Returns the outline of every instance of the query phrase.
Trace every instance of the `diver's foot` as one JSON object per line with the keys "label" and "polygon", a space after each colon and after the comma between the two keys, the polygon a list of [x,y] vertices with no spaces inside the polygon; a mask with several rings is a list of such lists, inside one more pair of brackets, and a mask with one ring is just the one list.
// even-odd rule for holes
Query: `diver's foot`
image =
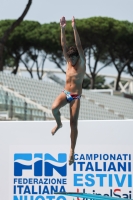
{"label": "diver's foot", "polygon": [[69,165],[73,164],[74,162],[74,152],[71,148],[69,156]]}
{"label": "diver's foot", "polygon": [[60,127],[61,129],[63,125],[61,124],[56,126],[52,129],[51,133],[53,134],[51,135],[54,135]]}

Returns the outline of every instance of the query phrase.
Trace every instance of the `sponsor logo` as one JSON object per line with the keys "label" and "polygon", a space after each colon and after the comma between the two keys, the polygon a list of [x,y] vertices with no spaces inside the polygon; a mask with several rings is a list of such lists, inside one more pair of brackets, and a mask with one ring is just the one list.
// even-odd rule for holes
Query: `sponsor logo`
{"label": "sponsor logo", "polygon": [[48,153],[44,154],[40,153],[30,154],[32,153],[18,153],[14,154],[14,176],[23,176],[23,172],[27,170],[33,170],[33,175],[36,176],[49,176],[49,177],[53,176],[54,172],[54,170],[60,174],[62,176],[67,176],[67,162],[66,164],[67,159],[67,155],[64,153],[59,153],[58,155],[58,159],[57,159],[50,154]]}
{"label": "sponsor logo", "polygon": [[[123,189],[117,188],[113,189],[110,189],[109,192],[104,193],[104,194],[97,192],[95,191],[97,190],[93,190],[91,194],[98,195],[107,196],[114,197],[123,198],[132,199],[132,191],[131,190],[126,193],[123,193],[122,190]],[[78,193],[82,193],[80,192],[85,193],[87,194],[86,190],[84,188],[81,192],[78,187],[76,191]],[[77,197],[77,200],[79,200],[81,199]],[[83,198],[83,200],[88,200],[85,198]]]}
{"label": "sponsor logo", "polygon": [[14,182],[13,191],[13,200],[43,200],[47,199],[52,200],[62,200],[60,199],[66,200],[66,198],[62,196],[56,196],[55,197],[54,192],[65,192],[65,186],[67,183],[67,154],[65,153],[58,153],[56,157],[48,153],[42,154],[44,153],[15,153],[14,156],[14,173],[13,184]]}

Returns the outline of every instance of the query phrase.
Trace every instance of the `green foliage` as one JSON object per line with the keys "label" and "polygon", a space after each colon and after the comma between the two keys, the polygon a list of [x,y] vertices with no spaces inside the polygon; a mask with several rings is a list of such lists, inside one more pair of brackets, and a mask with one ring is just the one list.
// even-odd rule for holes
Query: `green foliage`
{"label": "green foliage", "polygon": [[[101,76],[97,76],[95,80],[94,88],[97,89],[107,89],[110,88],[106,85],[105,81],[105,77]],[[91,80],[88,76],[87,78],[84,78],[82,86],[82,88],[87,89],[91,89]]]}
{"label": "green foliage", "polygon": [[[130,67],[132,66],[133,58],[133,23],[126,21],[121,21],[106,17],[92,17],[87,19],[76,19],[76,23],[78,32],[79,33],[82,45],[86,52],[86,59],[90,56],[87,52],[91,52],[91,57],[92,55],[95,61],[103,63],[105,66],[109,62],[115,63],[118,71],[123,70],[123,65],[129,60]],[[6,44],[4,59],[5,57],[5,63],[11,62],[12,58],[21,57],[22,54],[37,51],[43,51],[50,56],[47,57],[51,61],[63,65],[65,64],[60,43],[60,24],[55,22],[47,24],[41,24],[37,22],[33,21],[23,21],[14,31],[10,36]],[[66,30],[66,35],[67,45],[69,46],[74,44],[74,38],[73,31],[71,25],[71,21],[67,21]],[[0,36],[1,38],[4,32],[13,22],[13,20],[0,20]],[[90,66],[90,69],[95,69],[91,72],[96,76],[97,70],[96,72],[97,65],[93,66]],[[97,84],[96,88],[102,87]],[[96,83],[97,78],[94,82]]]}

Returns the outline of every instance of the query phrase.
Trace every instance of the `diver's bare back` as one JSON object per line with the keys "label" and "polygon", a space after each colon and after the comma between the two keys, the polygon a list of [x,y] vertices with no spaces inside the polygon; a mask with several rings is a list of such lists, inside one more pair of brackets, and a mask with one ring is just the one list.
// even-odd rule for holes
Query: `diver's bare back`
{"label": "diver's bare back", "polygon": [[66,81],[65,90],[66,90],[72,93],[79,94],[79,96],[82,92],[82,84],[85,72],[85,64],[79,57],[79,59],[76,65],[74,66],[72,66],[70,62],[67,62],[66,77]]}

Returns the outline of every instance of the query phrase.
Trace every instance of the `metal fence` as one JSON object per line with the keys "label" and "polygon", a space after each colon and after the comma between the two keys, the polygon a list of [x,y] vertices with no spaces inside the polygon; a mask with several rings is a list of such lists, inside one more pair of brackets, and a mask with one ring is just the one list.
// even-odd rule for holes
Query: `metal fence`
{"label": "metal fence", "polygon": [[[28,106],[27,102],[24,102],[22,107],[18,106],[17,107],[14,103],[14,100],[10,99],[9,101],[8,92],[6,92],[5,95],[4,101],[0,101],[0,120],[4,119],[7,120],[11,120],[15,121],[13,120],[30,121],[34,121],[38,120],[45,121],[46,119],[46,113],[41,110],[37,109],[34,109],[28,108]],[[0,99],[1,100],[1,97]]]}

